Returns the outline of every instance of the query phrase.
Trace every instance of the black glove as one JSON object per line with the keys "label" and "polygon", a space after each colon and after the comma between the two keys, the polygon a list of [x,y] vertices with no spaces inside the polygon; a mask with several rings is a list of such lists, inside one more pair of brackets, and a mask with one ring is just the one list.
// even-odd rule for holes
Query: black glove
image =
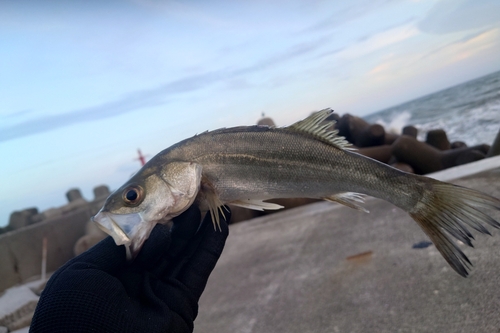
{"label": "black glove", "polygon": [[[198,208],[193,206],[175,219],[173,228],[163,225],[156,225],[134,262],[127,262],[124,247],[115,245],[110,236],[81,255],[71,260],[54,273],[43,292],[36,309],[29,332],[192,332],[194,320],[198,311],[198,301],[206,285],[208,279],[223,249],[228,233],[227,224],[221,216],[221,231],[215,230],[209,213],[199,227],[200,213]],[[229,222],[230,212],[224,212]]]}

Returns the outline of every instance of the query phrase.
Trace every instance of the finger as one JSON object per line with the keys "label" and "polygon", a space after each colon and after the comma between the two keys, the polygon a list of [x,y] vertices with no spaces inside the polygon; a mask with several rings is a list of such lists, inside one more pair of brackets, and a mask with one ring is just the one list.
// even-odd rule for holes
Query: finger
{"label": "finger", "polygon": [[170,231],[171,243],[170,241],[169,246],[163,249],[161,257],[153,264],[147,266],[151,268],[151,273],[160,277],[164,277],[168,274],[173,275],[178,269],[178,267],[182,266],[183,261],[180,257],[185,254],[185,249],[192,239],[200,225],[200,211],[196,205],[192,205],[184,212],[173,219],[173,226]]}
{"label": "finger", "polygon": [[64,266],[68,266],[78,264],[82,264],[88,268],[93,268],[104,271],[111,274],[119,270],[127,265],[125,246],[117,246],[112,238],[109,236],[88,250],[73,259]]}
{"label": "finger", "polygon": [[201,214],[199,208],[195,205],[191,205],[185,212],[173,219],[174,225],[172,229],[172,243],[170,247],[169,254],[170,257],[175,257],[182,253],[184,249],[189,243],[192,239],[196,233],[200,226],[201,220]]}
{"label": "finger", "polygon": [[149,237],[145,242],[136,259],[132,263],[132,265],[140,265],[143,269],[148,270],[158,265],[158,264],[168,253],[172,240],[171,225],[157,224],[153,229]]}
{"label": "finger", "polygon": [[210,214],[205,218],[199,232],[201,238],[200,243],[188,262],[184,266],[177,278],[181,282],[189,289],[198,300],[204,290],[209,277],[215,266],[223,250],[229,231],[227,222],[230,219],[230,210],[224,213],[227,219],[226,221],[219,211],[220,226],[220,230],[214,228]]}
{"label": "finger", "polygon": [[168,261],[179,252],[180,252],[187,242],[194,234],[199,225],[200,213],[197,207],[192,205],[184,213],[173,219],[173,224],[167,225],[157,224],[141,250],[136,260],[139,263],[146,269],[152,269],[159,270],[159,266],[163,267],[162,261]]}

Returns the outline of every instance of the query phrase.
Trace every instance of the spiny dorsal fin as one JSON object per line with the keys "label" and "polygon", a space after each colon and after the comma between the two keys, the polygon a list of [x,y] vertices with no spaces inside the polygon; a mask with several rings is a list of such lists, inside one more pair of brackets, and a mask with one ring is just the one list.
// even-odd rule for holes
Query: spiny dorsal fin
{"label": "spiny dorsal fin", "polygon": [[296,131],[303,132],[310,134],[321,140],[330,144],[340,149],[353,150],[350,143],[343,137],[338,135],[338,130],[334,130],[332,131],[327,129],[336,121],[323,123],[328,116],[333,113],[333,109],[328,108],[314,113],[308,117],[291,125],[288,128]]}

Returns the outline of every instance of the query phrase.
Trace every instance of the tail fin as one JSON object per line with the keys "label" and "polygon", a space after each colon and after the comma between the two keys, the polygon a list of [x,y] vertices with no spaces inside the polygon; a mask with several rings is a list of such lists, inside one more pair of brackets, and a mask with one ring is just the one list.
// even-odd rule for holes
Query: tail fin
{"label": "tail fin", "polygon": [[432,189],[426,191],[419,203],[409,212],[410,215],[430,238],[438,250],[455,271],[463,277],[467,277],[472,264],[454,241],[449,237],[450,235],[472,247],[473,236],[466,227],[468,226],[482,233],[491,235],[483,224],[487,224],[500,229],[500,223],[482,210],[485,209],[495,209],[500,210],[500,200],[477,191],[451,184],[436,181],[432,181]]}

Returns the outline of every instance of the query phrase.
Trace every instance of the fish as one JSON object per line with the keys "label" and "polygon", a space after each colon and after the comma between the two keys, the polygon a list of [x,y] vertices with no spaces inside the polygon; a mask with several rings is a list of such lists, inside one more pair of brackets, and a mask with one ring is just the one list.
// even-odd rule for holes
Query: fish
{"label": "fish", "polygon": [[406,211],[427,235],[450,266],[461,276],[467,277],[473,265],[459,247],[456,240],[472,247],[473,236],[468,228],[491,235],[485,224],[499,229],[500,223],[491,216],[500,209],[500,200],[475,190],[417,175],[404,172],[357,153],[345,139],[325,120],[334,112],[329,108],[314,113],[308,117],[287,127],[245,126],[219,129],[205,132],[184,140],[160,152],[149,161],[133,176],[107,198],[102,208],[92,219],[99,227],[113,238],[117,245],[125,245],[128,259],[134,259],[157,222],[165,224],[194,204],[212,215],[215,228],[220,228],[219,212],[224,213],[224,205],[230,204],[256,210],[276,210],[284,207],[265,200],[281,198],[314,198],[339,203],[354,209],[367,212],[362,204],[366,195],[385,200]]}

